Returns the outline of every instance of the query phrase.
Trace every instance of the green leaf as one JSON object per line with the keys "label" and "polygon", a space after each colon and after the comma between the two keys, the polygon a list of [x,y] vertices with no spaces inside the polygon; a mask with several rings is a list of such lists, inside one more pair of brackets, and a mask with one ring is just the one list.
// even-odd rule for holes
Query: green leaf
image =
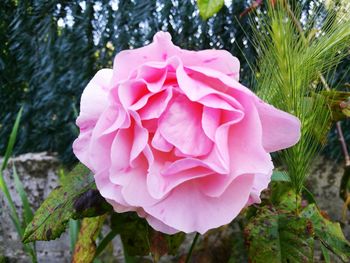
{"label": "green leaf", "polygon": [[[20,237],[23,237],[24,231],[20,220],[14,203],[7,186],[4,180],[3,174],[3,170],[7,167],[8,161],[12,154],[13,148],[15,144],[23,109],[22,106],[18,113],[10,135],[5,154],[0,170],[0,189],[3,193],[10,207],[10,217]],[[31,212],[28,200],[26,194],[15,170],[15,166],[13,166],[14,172],[15,185],[16,189],[19,194],[23,204],[24,210],[24,217],[25,225],[31,217]],[[33,262],[37,262],[35,244],[24,244],[23,246],[25,251],[31,258]]]}
{"label": "green leaf", "polygon": [[291,189],[291,184],[283,182],[284,183],[278,182],[273,182],[271,185],[271,192],[270,201],[279,212],[291,213],[295,213],[296,210],[300,209],[300,203],[301,199],[300,195],[297,195],[294,190]]}
{"label": "green leaf", "polygon": [[51,240],[60,236],[62,232],[64,232],[69,219],[77,219],[85,217],[90,217],[104,214],[107,211],[111,210],[111,206],[106,202],[95,188],[94,179],[89,170],[81,164],[78,164],[68,176],[64,177],[62,181],[62,185],[53,190],[36,212],[32,221],[27,227],[24,234],[23,242],[27,243],[36,240]]}
{"label": "green leaf", "polygon": [[330,109],[331,109],[333,122],[334,121],[338,121],[350,117],[350,92],[340,91],[336,90],[332,90],[328,91],[326,90],[321,92],[321,96],[322,95],[326,98],[326,102]]}
{"label": "green leaf", "polygon": [[70,248],[71,252],[73,252],[75,247],[76,241],[77,241],[80,227],[80,222],[81,221],[77,220],[70,219],[69,222],[69,231],[68,229],[69,234],[70,244]]}
{"label": "green leaf", "polygon": [[96,250],[96,240],[101,230],[106,217],[105,215],[96,217],[88,218],[83,218],[82,223],[79,233],[78,239],[76,245],[75,243],[75,248],[72,261],[74,263],[88,263],[92,262],[95,256]]}
{"label": "green leaf", "polygon": [[156,262],[163,254],[176,254],[179,247],[185,239],[185,233],[180,233],[173,235],[166,235],[156,231],[149,227],[147,222],[145,219],[138,217],[135,212],[119,214],[115,213],[111,217],[112,225],[112,230],[116,233],[120,234],[122,240],[125,253],[129,256],[142,256],[149,255],[150,251]]}
{"label": "green leaf", "polygon": [[166,254],[170,254],[174,255],[176,254],[179,247],[181,245],[185,238],[185,234],[184,233],[180,233],[172,235],[167,235],[157,231],[150,229],[149,234],[150,246],[152,255],[156,262],[160,259],[160,257]]}
{"label": "green leaf", "polygon": [[172,235],[164,235],[167,242],[168,248],[168,254],[175,255],[178,253],[178,249],[185,239],[186,235],[183,233],[182,232]]}
{"label": "green leaf", "polygon": [[14,163],[13,166],[13,174],[15,186],[16,190],[19,195],[21,199],[24,211],[24,225],[27,225],[33,218],[33,213],[30,206],[27,195],[24,189],[24,187],[22,183],[19,178],[15,165]]}
{"label": "green leaf", "polygon": [[310,190],[306,189],[308,188],[304,186],[303,189],[303,196],[308,202],[310,205],[311,203],[315,204],[317,203],[315,198],[313,194]]}
{"label": "green leaf", "polygon": [[321,243],[321,249],[324,259],[325,263],[331,263],[331,261],[328,249]]}
{"label": "green leaf", "polygon": [[117,231],[113,230],[111,230],[101,241],[97,247],[96,249],[95,256],[96,257],[98,257],[104,250],[107,246],[115,237],[118,233]]}
{"label": "green leaf", "polygon": [[148,236],[148,227],[147,222],[143,219],[138,217],[136,213],[128,213],[118,214],[116,213],[112,214],[112,219],[111,217],[112,225],[112,229],[120,234],[123,245],[124,251],[128,256],[140,256],[149,255],[150,247]]}
{"label": "green leaf", "polygon": [[13,149],[16,139],[23,108],[21,108],[17,115],[16,119],[11,132],[4,157],[0,170],[0,189],[3,193],[9,205],[10,209],[11,212],[10,217],[12,220],[19,235],[22,237],[24,232],[22,227],[21,226],[20,220],[14,203],[6,183],[3,176],[3,172],[6,167],[7,167],[8,161],[12,154]]}
{"label": "green leaf", "polygon": [[305,208],[302,212],[300,216],[301,216],[312,221],[315,233],[315,237],[320,240],[323,245],[329,250],[331,251],[345,262],[349,262],[350,258],[350,243],[346,240],[340,227],[339,223],[332,222],[328,219],[323,216],[313,203]]}
{"label": "green leaf", "polygon": [[197,4],[200,12],[201,17],[205,20],[209,18],[215,14],[220,11],[224,4],[224,0],[197,0]]}
{"label": "green leaf", "polygon": [[297,217],[292,214],[278,214],[274,209],[265,207],[259,211],[258,215],[249,222],[245,229],[246,242],[248,246],[248,255],[252,262],[259,263],[263,263],[267,262],[272,263],[291,262],[289,263],[309,262],[313,262],[313,248],[314,244],[312,224],[310,220],[306,218],[301,218]]}
{"label": "green leaf", "polygon": [[290,178],[286,172],[284,171],[275,170],[272,175],[271,180],[272,181],[286,182],[290,182],[291,181]]}
{"label": "green leaf", "polygon": [[16,141],[18,131],[21,117],[22,116],[23,108],[24,107],[21,107],[17,115],[14,125],[12,129],[8,143],[4,157],[4,159],[1,166],[1,171],[2,171],[6,168],[8,161],[12,154],[13,148]]}

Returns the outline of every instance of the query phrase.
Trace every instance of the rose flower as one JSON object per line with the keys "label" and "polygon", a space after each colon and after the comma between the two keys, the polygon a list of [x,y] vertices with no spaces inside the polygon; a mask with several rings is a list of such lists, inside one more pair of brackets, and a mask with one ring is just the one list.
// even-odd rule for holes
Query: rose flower
{"label": "rose flower", "polygon": [[244,207],[253,203],[260,203],[260,192],[268,187],[274,166],[269,153],[293,146],[300,138],[300,121],[295,117],[272,106],[265,103],[246,87],[239,83],[239,61],[228,52],[223,50],[190,51],[181,49],[173,44],[169,33],[159,32],[154,37],[154,41],[149,45],[138,49],[122,51],[115,58],[113,69],[103,69],[98,72],[86,87],[82,95],[80,113],[77,122],[81,132],[73,146],[74,152],[80,161],[88,167],[94,174],[97,187],[101,194],[113,207],[116,212],[135,211],[157,230],[170,234],[182,231],[187,233],[196,231],[202,233],[231,222]]}

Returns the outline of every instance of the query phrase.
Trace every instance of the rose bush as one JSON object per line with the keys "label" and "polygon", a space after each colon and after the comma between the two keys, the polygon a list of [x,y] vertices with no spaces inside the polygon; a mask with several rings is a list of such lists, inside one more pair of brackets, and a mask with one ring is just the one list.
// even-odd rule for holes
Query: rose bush
{"label": "rose bush", "polygon": [[113,207],[117,212],[135,211],[147,220],[151,226],[157,230],[171,234],[179,231],[204,233],[208,230],[229,223],[247,205],[260,202],[260,194],[268,185],[274,167],[269,153],[295,145],[300,136],[300,123],[297,118],[261,101],[255,94],[238,82],[239,76],[239,61],[227,51],[219,50],[187,51],[174,46],[168,33],[160,32],[155,35],[153,43],[142,48],[120,52],[115,59],[113,69],[101,69],[87,86],[82,95],[80,114],[77,120],[80,133],[73,146],[76,157],[94,173],[97,187],[101,194]]}

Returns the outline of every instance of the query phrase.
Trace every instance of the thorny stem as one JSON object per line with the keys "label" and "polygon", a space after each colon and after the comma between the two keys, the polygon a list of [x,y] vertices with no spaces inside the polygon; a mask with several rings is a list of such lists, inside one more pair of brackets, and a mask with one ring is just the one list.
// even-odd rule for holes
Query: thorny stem
{"label": "thorny stem", "polygon": [[197,241],[199,237],[199,233],[197,232],[193,240],[189,251],[187,255],[185,263],[189,263],[192,255],[193,250]]}

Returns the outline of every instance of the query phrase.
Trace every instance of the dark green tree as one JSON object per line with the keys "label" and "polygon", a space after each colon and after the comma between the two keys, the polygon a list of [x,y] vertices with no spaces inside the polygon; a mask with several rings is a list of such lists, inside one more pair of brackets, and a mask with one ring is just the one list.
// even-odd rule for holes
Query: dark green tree
{"label": "dark green tree", "polygon": [[[206,21],[201,20],[195,0],[141,0],[121,0],[117,1],[101,0],[97,1],[63,0],[2,0],[0,4],[0,108],[0,156],[4,151],[12,124],[21,105],[24,106],[23,120],[15,153],[44,151],[57,152],[65,164],[74,162],[71,145],[78,133],[75,122],[79,107],[80,96],[85,86],[99,68],[112,67],[113,57],[121,50],[140,47],[151,42],[154,34],[160,30],[171,32],[174,43],[184,48],[197,50],[208,48],[221,48],[229,51],[241,60],[241,79],[248,87],[254,87],[254,77],[248,63],[254,65],[255,52],[250,41],[251,25],[249,15],[240,17],[241,13],[249,7],[251,0],[233,0],[218,13]],[[347,61],[338,67],[331,82],[338,85],[349,81],[349,77],[344,78]],[[305,7],[302,11],[306,18],[316,14],[308,11],[313,10],[319,5],[317,0],[303,1]],[[254,20],[255,12],[249,13]],[[263,12],[265,8],[263,4],[260,11]]]}

